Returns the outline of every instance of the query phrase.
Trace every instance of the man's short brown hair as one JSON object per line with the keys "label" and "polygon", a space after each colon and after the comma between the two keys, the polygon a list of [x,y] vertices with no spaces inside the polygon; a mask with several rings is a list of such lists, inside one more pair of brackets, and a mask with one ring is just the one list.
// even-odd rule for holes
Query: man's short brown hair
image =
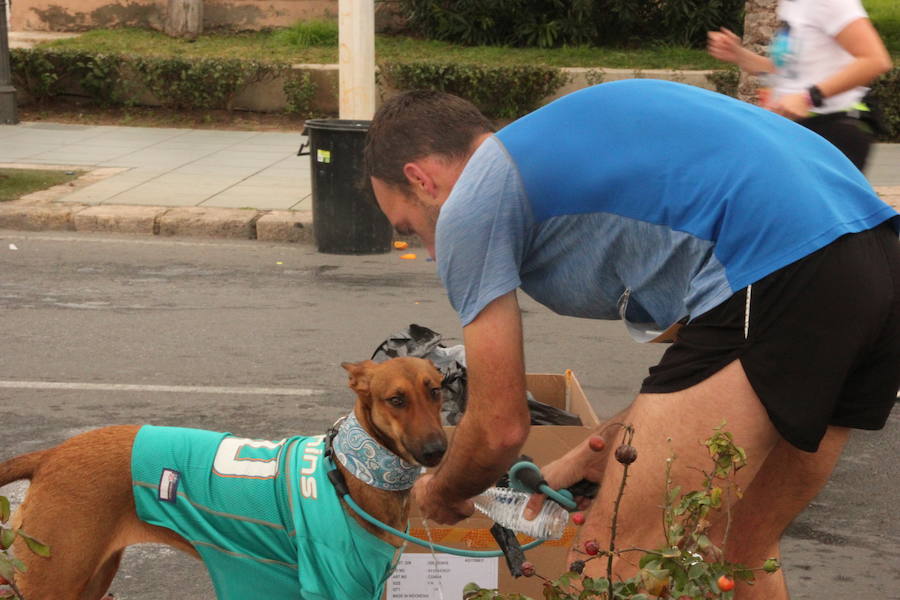
{"label": "man's short brown hair", "polygon": [[364,154],[365,174],[396,186],[405,187],[408,183],[402,167],[409,162],[431,155],[436,155],[451,159],[465,157],[471,149],[472,143],[478,136],[495,130],[493,124],[469,101],[447,93],[428,90],[415,90],[395,96],[386,101],[376,113],[369,127]]}

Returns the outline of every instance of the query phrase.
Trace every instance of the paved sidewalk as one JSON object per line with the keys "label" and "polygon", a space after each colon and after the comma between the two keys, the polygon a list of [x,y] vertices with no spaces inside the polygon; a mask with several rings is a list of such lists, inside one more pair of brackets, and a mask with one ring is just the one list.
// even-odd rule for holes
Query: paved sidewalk
{"label": "paved sidewalk", "polygon": [[[296,133],[73,125],[36,122],[0,126],[0,166],[78,169],[89,171],[72,185],[60,186],[0,205],[0,229],[43,229],[248,238],[275,241],[306,241],[311,239],[311,185],[309,156],[296,156],[304,137]],[[900,206],[900,144],[880,144],[875,148],[867,174],[877,191],[894,207]]]}
{"label": "paved sidewalk", "polygon": [[297,157],[297,150],[305,138],[297,133],[282,133],[135,127],[89,126],[32,122],[0,127],[0,164],[59,165],[81,168],[118,167],[121,171],[103,180],[69,194],[62,200],[93,205],[101,204],[253,208],[264,210],[302,210],[310,208],[309,157]]}

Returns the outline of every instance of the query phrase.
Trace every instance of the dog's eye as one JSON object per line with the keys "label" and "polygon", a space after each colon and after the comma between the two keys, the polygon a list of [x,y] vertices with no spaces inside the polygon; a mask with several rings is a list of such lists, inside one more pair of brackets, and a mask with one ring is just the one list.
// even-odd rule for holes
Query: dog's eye
{"label": "dog's eye", "polygon": [[393,396],[387,399],[387,401],[391,406],[399,408],[405,405],[405,397],[398,395],[397,396]]}
{"label": "dog's eye", "polygon": [[442,399],[442,395],[441,388],[437,387],[431,389],[431,393],[432,399],[437,400],[438,400]]}

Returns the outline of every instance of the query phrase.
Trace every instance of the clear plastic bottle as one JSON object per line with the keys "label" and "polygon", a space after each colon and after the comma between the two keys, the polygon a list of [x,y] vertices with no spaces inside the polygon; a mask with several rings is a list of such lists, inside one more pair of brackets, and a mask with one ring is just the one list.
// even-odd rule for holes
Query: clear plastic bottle
{"label": "clear plastic bottle", "polygon": [[474,499],[476,509],[489,517],[497,523],[509,529],[540,539],[558,539],[562,537],[569,515],[566,509],[559,504],[551,500],[545,500],[541,512],[532,520],[525,519],[523,515],[524,509],[530,497],[529,493],[507,488],[490,487]]}

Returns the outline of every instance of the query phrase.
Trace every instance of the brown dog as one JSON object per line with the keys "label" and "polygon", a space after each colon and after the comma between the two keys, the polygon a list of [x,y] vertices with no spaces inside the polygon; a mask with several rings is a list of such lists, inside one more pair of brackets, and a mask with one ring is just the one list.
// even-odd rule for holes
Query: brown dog
{"label": "brown dog", "polygon": [[[222,437],[214,466],[204,472],[205,480],[215,480],[215,485],[263,485],[259,482],[289,480],[276,491],[279,501],[289,502],[287,525],[266,522],[267,506],[226,524],[256,528],[250,536],[297,553],[295,561],[215,546],[208,539],[176,532],[175,527],[151,524],[138,507],[145,501],[152,511],[166,511],[182,505],[195,512],[183,518],[190,532],[196,515],[232,516],[243,510],[238,506],[208,507],[178,469],[162,469],[162,477],[139,481],[132,451],[146,431],[169,428],[142,428],[138,426],[111,426],[81,434],[49,449],[20,456],[0,464],[0,486],[21,479],[32,479],[25,499],[14,519],[14,524],[51,547],[51,558],[35,557],[18,541],[15,554],[27,564],[27,572],[17,575],[16,583],[27,600],[96,600],[103,596],[116,574],[125,547],[146,542],[170,545],[205,561],[220,597],[301,598],[327,593],[314,587],[304,594],[304,575],[315,570],[307,565],[326,561],[312,555],[328,545],[308,544],[295,515],[306,506],[335,495],[316,469],[320,462],[324,471],[324,436],[268,442]],[[378,364],[371,361],[341,364],[349,373],[349,386],[358,394],[353,413],[362,429],[385,449],[405,461],[404,468],[419,469],[415,465],[434,466],[440,461],[448,444],[440,422],[441,374],[430,361],[416,358],[398,358]],[[341,463],[366,461],[366,456],[352,457],[351,443],[339,451],[336,439],[337,469],[344,474],[351,497],[370,514],[397,529],[405,529],[409,509],[408,490],[379,489],[358,479],[361,473]],[[237,555],[257,568],[281,570],[264,572],[252,586],[253,593],[237,589],[243,582],[228,579],[228,571],[242,570],[244,580],[255,578],[241,566],[225,564],[226,575],[216,575],[212,563],[231,560]],[[272,475],[227,473],[220,463],[227,440],[231,446],[243,444],[255,452],[272,451],[271,458],[256,454],[241,459],[240,448],[224,458],[241,467],[271,469]],[[395,537],[345,514],[329,522],[329,534],[339,531],[335,521],[348,521],[352,537],[365,537],[357,521],[383,542],[398,546]],[[300,581],[300,591],[282,593],[280,588],[264,589],[267,580]],[[230,489],[223,501],[243,502],[250,493]],[[191,435],[214,436],[213,432],[171,429]],[[367,597],[380,598],[382,580],[374,591],[366,588]],[[322,578],[342,579],[342,573],[329,573]],[[168,456],[169,444],[155,454]],[[361,597],[359,591],[343,591]]]}

